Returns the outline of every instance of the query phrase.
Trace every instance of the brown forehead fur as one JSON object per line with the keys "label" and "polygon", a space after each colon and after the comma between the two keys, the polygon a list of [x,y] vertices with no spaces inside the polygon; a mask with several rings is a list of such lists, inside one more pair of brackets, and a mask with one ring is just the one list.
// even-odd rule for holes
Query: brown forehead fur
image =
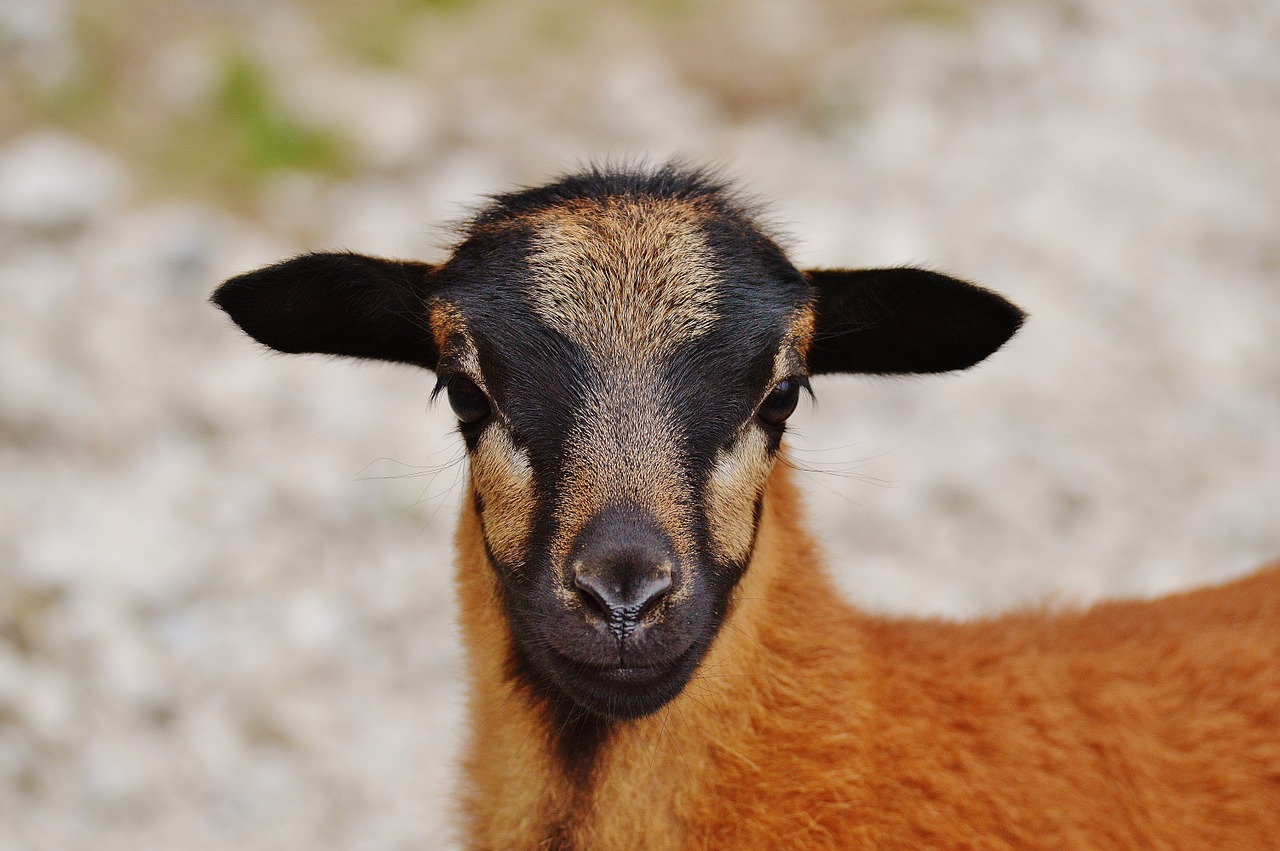
{"label": "brown forehead fur", "polygon": [[527,294],[541,320],[579,344],[597,360],[652,358],[711,329],[717,317],[716,263],[701,230],[707,211],[697,203],[665,199],[615,198],[578,202],[544,211],[530,222],[532,233],[529,261],[532,274]]}

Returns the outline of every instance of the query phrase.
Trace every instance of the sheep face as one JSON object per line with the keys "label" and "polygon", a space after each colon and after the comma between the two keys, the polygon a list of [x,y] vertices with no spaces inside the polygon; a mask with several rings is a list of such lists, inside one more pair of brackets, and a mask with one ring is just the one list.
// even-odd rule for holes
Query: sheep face
{"label": "sheep face", "polygon": [[515,669],[533,684],[603,717],[632,717],[653,711],[680,691],[717,633],[736,582],[750,561],[763,491],[789,414],[806,380],[805,353],[812,331],[811,288],[772,243],[744,222],[725,229],[710,205],[670,199],[610,197],[555,206],[484,226],[460,247],[428,309],[439,353],[438,383],[456,409],[472,463],[472,497],[514,638]]}
{"label": "sheep face", "polygon": [[825,372],[931,372],[963,368],[985,357],[1015,332],[1022,314],[998,296],[952,278],[913,269],[800,273],[721,186],[701,175],[666,169],[653,173],[592,173],[499,198],[472,222],[450,260],[439,266],[344,255],[309,255],[231,280],[214,297],[250,335],[282,351],[314,351],[402,361],[432,368],[459,421],[471,463],[470,496],[510,635],[509,675],[562,709],[603,719],[633,718],[655,711],[681,692],[733,609],[733,589],[750,566],[768,480],[789,417],[810,375]]}

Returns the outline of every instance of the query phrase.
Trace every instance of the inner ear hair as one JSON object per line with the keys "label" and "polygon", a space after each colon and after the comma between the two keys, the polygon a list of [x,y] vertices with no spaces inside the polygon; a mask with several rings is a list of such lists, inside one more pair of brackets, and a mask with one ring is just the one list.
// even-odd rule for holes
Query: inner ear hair
{"label": "inner ear hair", "polygon": [[439,355],[428,324],[426,303],[436,285],[437,266],[416,261],[392,260],[345,252],[311,253],[229,279],[211,297],[248,335],[275,350],[288,353],[320,353],[406,363],[434,370]]}
{"label": "inner ear hair", "polygon": [[911,267],[849,270],[809,270],[804,273],[815,289],[815,334],[806,359],[811,374],[842,372],[880,374],[935,373],[963,369],[976,364],[1001,347],[1020,327],[1025,317],[1023,311],[994,292],[948,275]]}

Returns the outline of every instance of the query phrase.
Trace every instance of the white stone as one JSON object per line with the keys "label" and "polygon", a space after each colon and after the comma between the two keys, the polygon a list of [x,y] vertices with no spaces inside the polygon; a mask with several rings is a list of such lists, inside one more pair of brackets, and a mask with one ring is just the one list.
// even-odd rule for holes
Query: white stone
{"label": "white stone", "polygon": [[0,149],[0,224],[38,230],[60,230],[82,225],[120,204],[123,199],[128,181],[125,168],[117,157],[66,134],[41,130],[21,137]]}

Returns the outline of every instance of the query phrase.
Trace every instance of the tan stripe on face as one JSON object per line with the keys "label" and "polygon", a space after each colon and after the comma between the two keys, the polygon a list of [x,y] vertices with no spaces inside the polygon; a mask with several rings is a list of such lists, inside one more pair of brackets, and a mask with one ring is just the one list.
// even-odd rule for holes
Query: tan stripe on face
{"label": "tan stripe on face", "polygon": [[770,389],[785,378],[807,374],[805,361],[814,331],[814,313],[812,307],[806,305],[793,313],[779,349],[775,356],[774,367]]}
{"label": "tan stripe on face", "polygon": [[815,312],[812,305],[806,305],[793,312],[783,343],[784,348],[794,347],[800,363],[805,362],[815,331]]}
{"label": "tan stripe on face", "polygon": [[533,522],[536,503],[532,470],[525,452],[513,444],[504,427],[495,421],[482,433],[472,457],[472,474],[474,485],[482,500],[481,524],[484,536],[494,557],[503,565],[517,569],[522,566]]}
{"label": "tan stripe on face", "polygon": [[[492,556],[505,566],[518,569],[522,566],[533,523],[536,504],[532,469],[526,452],[512,442],[503,416],[490,395],[490,403],[495,405],[495,420],[482,432],[471,456],[471,476],[473,485],[483,505],[480,519],[483,534]],[[470,335],[464,318],[454,305],[439,300],[430,309],[429,322],[443,360],[450,361],[485,393],[489,394],[480,367],[476,347]]]}
{"label": "tan stripe on face", "polygon": [[431,307],[428,314],[428,321],[442,361],[450,360],[487,395],[490,395],[480,368],[476,346],[469,332],[465,319],[455,305],[444,301],[436,301]]}
{"label": "tan stripe on face", "polygon": [[749,421],[734,444],[718,454],[706,487],[704,502],[713,550],[722,561],[741,564],[750,553],[755,527],[755,507],[772,466],[766,435],[759,426]]}
{"label": "tan stripe on face", "polygon": [[[768,451],[768,437],[753,419],[747,422],[733,444],[718,453],[704,493],[704,504],[713,549],[718,557],[730,563],[741,563],[750,553],[755,532],[755,507],[775,461]],[[780,381],[805,373],[804,359],[813,333],[813,310],[806,306],[794,312],[774,361],[773,373],[765,392],[771,391]]]}
{"label": "tan stripe on face", "polygon": [[562,581],[572,544],[589,520],[608,504],[631,505],[649,512],[658,522],[676,550],[680,575],[675,600],[689,587],[687,574],[697,549],[692,536],[694,495],[680,462],[682,439],[665,401],[652,392],[652,385],[627,381],[627,376],[609,375],[588,393],[570,436],[557,513],[557,528],[551,549],[554,568]]}

